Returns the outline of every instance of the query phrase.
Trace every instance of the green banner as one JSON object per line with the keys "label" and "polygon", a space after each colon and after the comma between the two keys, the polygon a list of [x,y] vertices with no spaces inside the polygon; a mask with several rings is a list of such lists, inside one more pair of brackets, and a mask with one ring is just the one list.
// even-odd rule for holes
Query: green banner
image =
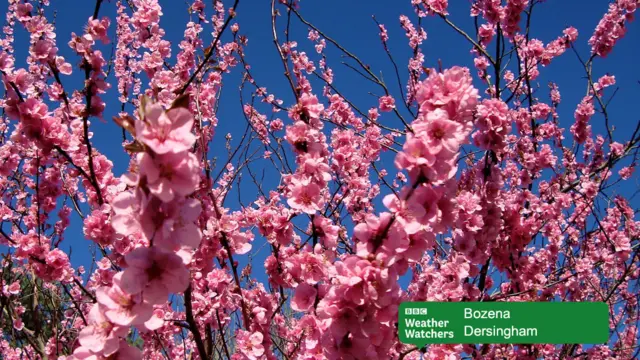
{"label": "green banner", "polygon": [[408,302],[400,304],[399,315],[399,338],[403,343],[416,345],[421,347],[427,344],[602,344],[607,342],[609,337],[609,308],[605,302]]}

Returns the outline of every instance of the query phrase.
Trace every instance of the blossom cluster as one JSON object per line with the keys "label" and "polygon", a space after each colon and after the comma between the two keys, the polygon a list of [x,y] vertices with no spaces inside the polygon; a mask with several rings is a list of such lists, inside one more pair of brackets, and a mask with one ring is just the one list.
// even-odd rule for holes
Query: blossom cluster
{"label": "blossom cluster", "polygon": [[392,194],[385,196],[384,203],[390,212],[384,212],[377,216],[369,214],[354,228],[355,254],[345,256],[336,264],[331,285],[326,284],[316,288],[303,284],[297,286],[293,305],[294,309],[306,311],[313,307],[316,297],[318,321],[322,321],[321,331],[311,351],[322,345],[329,358],[354,359],[364,356],[380,359],[393,341],[398,308],[402,293],[396,280],[408,270],[409,265],[419,262],[426,250],[434,246],[434,233],[444,231],[451,202],[451,187],[446,185],[458,169],[455,164],[461,145],[468,141],[472,125],[472,115],[477,105],[478,91],[472,86],[469,69],[455,67],[438,74],[434,69],[428,78],[420,84],[416,98],[420,109],[418,118],[410,124],[414,132],[407,135],[407,141],[395,160],[398,168],[409,172],[411,183],[397,195]]}
{"label": "blossom cluster", "polygon": [[190,277],[188,265],[191,261],[194,250],[198,248],[203,235],[195,223],[201,212],[200,201],[187,197],[196,191],[200,180],[198,161],[190,150],[197,139],[191,132],[194,120],[188,109],[179,105],[166,110],[159,104],[144,100],[140,115],[131,131],[144,149],[136,155],[138,171],[123,176],[123,181],[129,189],[118,194],[112,201],[113,215],[111,221],[116,232],[121,235],[136,237],[139,245],[124,255],[124,269],[112,276],[111,284],[96,288],[96,302],[88,313],[88,325],[79,333],[80,347],[74,351],[73,359],[83,359],[97,357],[141,358],[141,353],[124,342],[131,326],[136,326],[141,332],[157,330],[165,321],[154,314],[154,307],[165,305],[169,295],[185,291],[189,285]]}

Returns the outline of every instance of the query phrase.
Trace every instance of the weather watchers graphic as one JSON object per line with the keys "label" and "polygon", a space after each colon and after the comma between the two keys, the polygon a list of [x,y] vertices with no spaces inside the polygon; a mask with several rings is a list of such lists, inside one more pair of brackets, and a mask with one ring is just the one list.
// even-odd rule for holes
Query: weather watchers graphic
{"label": "weather watchers graphic", "polygon": [[[424,302],[404,303],[400,306],[399,320],[399,336],[402,342],[422,346],[426,344],[467,344],[484,343],[507,344],[578,343],[596,344],[605,343],[608,337],[608,308],[605,303],[597,302],[537,302],[462,302],[456,303]],[[568,321],[559,324],[554,320],[560,316]]]}

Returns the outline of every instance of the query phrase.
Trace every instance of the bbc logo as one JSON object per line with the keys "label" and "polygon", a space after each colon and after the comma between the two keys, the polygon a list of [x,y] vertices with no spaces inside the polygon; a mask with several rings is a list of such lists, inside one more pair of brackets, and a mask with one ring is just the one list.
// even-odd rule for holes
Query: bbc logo
{"label": "bbc logo", "polygon": [[427,315],[427,308],[405,308],[405,315]]}

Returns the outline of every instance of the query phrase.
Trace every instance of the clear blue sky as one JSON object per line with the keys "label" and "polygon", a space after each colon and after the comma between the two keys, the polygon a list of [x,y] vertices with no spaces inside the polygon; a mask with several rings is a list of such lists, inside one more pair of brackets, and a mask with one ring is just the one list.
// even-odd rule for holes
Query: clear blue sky
{"label": "clear blue sky", "polygon": [[[392,66],[380,44],[377,27],[371,18],[372,14],[388,28],[390,39],[389,45],[404,75],[410,52],[404,32],[400,27],[398,19],[400,14],[409,15],[413,21],[417,18],[412,12],[409,0],[326,0],[320,1],[302,0],[301,14],[371,66],[375,73],[383,72],[383,76],[396,98],[401,99]],[[257,82],[284,100],[287,107],[292,103],[291,92],[282,73],[282,67],[271,38],[270,0],[240,0],[237,19],[240,25],[240,33],[248,37],[249,42],[245,52]],[[608,58],[595,60],[594,79],[608,72],[616,77],[619,90],[610,109],[610,116],[617,129],[613,134],[619,141],[626,140],[640,117],[638,106],[640,71],[636,61],[640,56],[640,29],[636,22],[629,24],[629,32]],[[579,31],[577,46],[584,58],[590,54],[587,41],[607,7],[608,2],[601,0],[550,0],[536,7],[532,24],[532,35],[546,43],[557,38],[567,26],[575,26]],[[568,129],[572,123],[575,106],[584,95],[586,89],[585,74],[574,54],[570,50],[542,71],[540,97],[546,98],[548,81],[553,80],[558,84],[562,95],[560,110],[562,126]],[[470,45],[438,18],[430,17],[422,21],[429,37],[422,47],[425,54],[427,67],[437,67],[440,59],[444,68],[456,65],[473,67],[473,58],[469,53]],[[120,129],[109,120],[121,109],[113,74],[109,80],[114,86],[103,98],[107,104],[103,123],[93,118],[91,127],[97,149],[115,162],[115,175],[121,175],[128,164],[121,146]],[[52,19],[52,8],[57,10],[56,22],[58,47],[67,60],[75,65],[79,61],[67,45],[71,32],[82,33],[84,25],[93,12],[95,2],[88,0],[62,0],[53,2],[47,14]],[[238,140],[245,126],[238,95],[240,68],[226,78],[218,115],[219,121],[213,153],[224,157],[224,134],[231,132]],[[333,67],[336,81],[335,85],[362,109],[377,105],[377,99],[367,91],[380,92],[341,64],[337,53],[328,45],[329,64]],[[160,0],[164,13],[161,23],[174,47],[173,56],[177,54],[177,44],[181,38],[188,18],[185,1]],[[83,238],[80,218],[75,214],[61,247],[66,251],[73,246],[72,263],[88,265],[89,260],[86,249],[90,243]],[[469,17],[469,0],[451,0],[450,5],[450,19],[463,29],[473,33],[473,19]],[[292,36],[316,63],[319,58],[306,38],[307,26],[293,20]],[[26,34],[20,30],[16,35],[16,48],[17,68],[23,66],[27,50]],[[111,34],[115,33],[115,0],[102,3],[100,16],[109,16],[112,20]],[[74,68],[74,75],[61,78],[67,90],[81,87],[82,81],[80,71]],[[398,126],[398,120],[392,115],[384,114],[380,121],[389,125]],[[603,130],[603,119],[596,115],[591,122],[596,132]],[[265,247],[254,264],[255,270],[262,267],[262,260],[268,251]],[[242,196],[246,203],[253,197],[250,188],[243,189]],[[106,58],[111,52],[111,45],[100,45]],[[264,185],[267,189],[279,180],[275,177],[267,180]],[[622,189],[625,193],[633,191],[633,184],[628,184]],[[258,239],[252,252],[261,247],[263,240]],[[320,96],[322,88],[316,81],[315,90]],[[6,1],[0,5],[0,11],[6,12]],[[267,112],[268,107],[261,107],[262,112]],[[236,205],[233,199],[228,206]]]}

